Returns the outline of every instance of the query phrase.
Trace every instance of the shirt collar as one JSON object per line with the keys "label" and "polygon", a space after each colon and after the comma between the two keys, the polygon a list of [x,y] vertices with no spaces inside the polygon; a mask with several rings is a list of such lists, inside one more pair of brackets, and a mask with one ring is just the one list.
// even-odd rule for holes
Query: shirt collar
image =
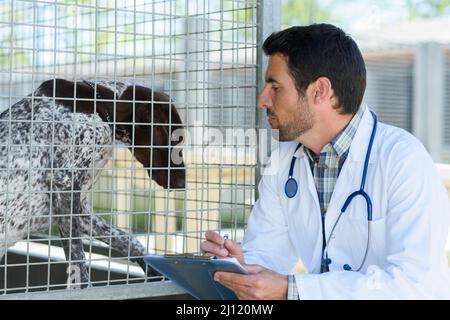
{"label": "shirt collar", "polygon": [[[345,128],[344,128],[326,145],[322,148],[321,153],[326,152],[334,151],[338,156],[340,158],[346,155],[349,150],[355,134],[358,128],[360,122],[365,111],[366,107],[364,105],[360,107],[358,111],[352,118]],[[318,157],[314,155],[314,153],[307,148],[305,148],[305,152],[309,159],[312,161],[316,160]]]}

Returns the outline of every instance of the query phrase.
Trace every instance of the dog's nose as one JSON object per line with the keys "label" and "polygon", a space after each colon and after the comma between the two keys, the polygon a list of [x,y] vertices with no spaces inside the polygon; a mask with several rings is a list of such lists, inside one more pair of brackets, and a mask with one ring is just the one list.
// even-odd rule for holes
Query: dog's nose
{"label": "dog's nose", "polygon": [[175,177],[171,178],[170,187],[172,189],[184,189],[186,185],[186,182],[185,175],[183,172],[183,175],[179,174],[178,173]]}
{"label": "dog's nose", "polygon": [[186,184],[185,169],[170,169],[170,183],[168,178],[169,174],[168,170],[157,170],[153,169],[152,171],[148,170],[149,177],[150,177],[159,185],[165,189],[184,189]]}

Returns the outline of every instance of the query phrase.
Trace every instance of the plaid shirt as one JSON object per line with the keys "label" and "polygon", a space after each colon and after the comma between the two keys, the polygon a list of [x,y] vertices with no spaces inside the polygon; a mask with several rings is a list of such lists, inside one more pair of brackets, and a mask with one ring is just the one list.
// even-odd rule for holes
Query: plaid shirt
{"label": "plaid shirt", "polygon": [[[336,137],[321,150],[320,155],[316,155],[305,147],[305,152],[308,157],[317,190],[322,217],[322,226],[323,224],[328,207],[337,179],[346,159],[353,139],[366,107],[361,107],[346,127],[336,135]],[[288,275],[288,300],[296,300],[300,298],[298,293],[294,275]],[[325,246],[325,239],[322,244]],[[328,271],[327,268],[322,271]]]}

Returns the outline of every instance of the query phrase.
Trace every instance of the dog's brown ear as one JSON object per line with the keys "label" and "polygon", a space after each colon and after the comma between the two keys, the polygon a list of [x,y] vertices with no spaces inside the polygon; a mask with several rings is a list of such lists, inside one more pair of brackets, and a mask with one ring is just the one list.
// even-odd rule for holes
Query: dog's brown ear
{"label": "dog's brown ear", "polygon": [[161,107],[154,111],[158,113],[157,116],[162,119],[163,119],[165,123],[170,123],[172,127],[176,127],[183,126],[181,118],[176,108],[175,103],[171,100],[169,96],[163,93],[159,92],[155,92],[154,95],[155,104],[157,104]]}
{"label": "dog's brown ear", "polygon": [[135,112],[134,122],[142,123],[146,123],[145,119],[145,115],[150,108],[150,105],[146,106],[141,106],[142,101],[147,101],[149,100],[148,96],[151,95],[151,90],[147,88],[137,85],[133,85],[127,87],[122,93],[118,99],[120,101],[117,103],[116,114],[116,118],[118,122],[129,122],[133,121],[133,108]]}
{"label": "dog's brown ear", "polygon": [[[136,132],[148,129],[150,123],[154,132],[150,133],[154,145],[161,145],[168,146],[171,142],[171,136],[174,131],[183,127],[181,119],[174,104],[171,100],[169,96],[161,92],[153,91],[149,88],[137,85],[133,85],[125,89],[119,98],[116,114],[118,118],[128,119],[127,122],[130,122],[134,120]],[[133,116],[133,110],[135,110],[134,119]]]}
{"label": "dog's brown ear", "polygon": [[170,122],[173,125],[182,125],[181,118],[178,113],[174,103],[169,96],[161,92],[154,92],[154,103],[162,107],[154,111],[158,113],[158,117],[165,120],[165,124]]}
{"label": "dog's brown ear", "polygon": [[179,143],[171,141],[173,132],[178,129],[182,129],[183,125],[179,114],[173,102],[168,96],[163,93],[159,92],[154,92],[153,115],[153,121],[160,132],[164,132],[163,142],[167,145],[171,144],[173,146],[174,143]]}

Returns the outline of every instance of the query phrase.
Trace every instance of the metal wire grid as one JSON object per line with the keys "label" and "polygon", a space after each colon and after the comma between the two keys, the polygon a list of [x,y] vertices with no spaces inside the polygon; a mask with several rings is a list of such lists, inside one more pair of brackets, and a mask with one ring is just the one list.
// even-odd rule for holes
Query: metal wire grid
{"label": "metal wire grid", "polygon": [[[256,58],[256,11],[259,4],[255,1],[170,0],[160,1],[81,0],[75,1],[41,1],[9,0],[0,2],[0,112],[27,96],[44,80],[62,78],[74,81],[86,79],[93,81],[123,81],[144,86],[167,93],[172,99],[183,120],[187,132],[191,133],[191,143],[185,151],[187,182],[185,191],[161,190],[145,176],[145,170],[124,147],[115,145],[113,156],[89,194],[94,211],[105,218],[110,225],[115,225],[137,237],[150,252],[162,253],[177,252],[198,252],[202,235],[206,229],[224,229],[239,241],[254,198],[256,141],[227,138],[228,146],[213,145],[206,139],[207,133],[195,134],[200,128],[204,131],[216,129],[223,133],[228,129],[251,129],[255,126]],[[50,226],[47,231],[37,234],[30,234],[10,250],[23,259],[17,262],[7,254],[0,265],[2,271],[3,293],[26,292],[64,288],[66,274],[56,276],[59,266],[66,266],[57,245],[61,238]],[[110,247],[99,244],[98,237],[84,236],[86,260],[92,285],[105,285],[146,280],[144,274],[131,262],[132,256],[123,257],[114,253]],[[38,269],[44,271],[44,280],[37,284],[34,278]],[[32,94],[31,98],[34,102],[39,99]],[[8,241],[3,234],[1,241]],[[98,270],[103,267],[103,276]],[[42,217],[52,218],[44,213]],[[20,269],[25,273],[14,272]]]}

